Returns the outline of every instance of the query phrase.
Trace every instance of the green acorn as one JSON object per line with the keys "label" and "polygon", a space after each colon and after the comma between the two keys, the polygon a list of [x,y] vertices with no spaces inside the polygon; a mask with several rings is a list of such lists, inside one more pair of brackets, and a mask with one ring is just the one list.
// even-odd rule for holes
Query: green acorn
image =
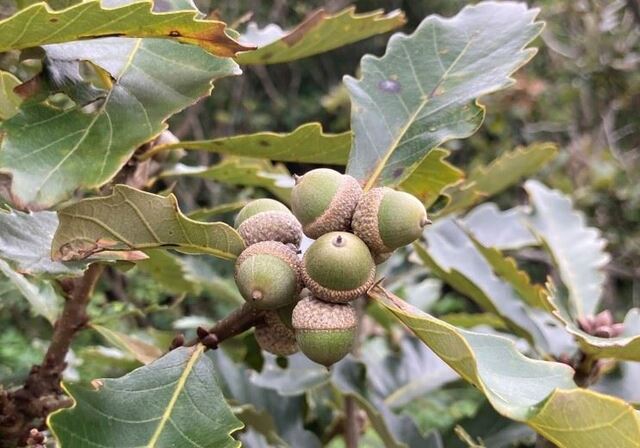
{"label": "green acorn", "polygon": [[302,235],[302,227],[290,210],[283,204],[275,200],[266,198],[252,201],[242,208],[236,217],[235,222],[235,226],[247,246],[264,241],[277,241],[286,244],[291,244],[299,248]]}
{"label": "green acorn", "polygon": [[355,235],[345,232],[331,232],[320,237],[308,248],[304,256],[302,266],[302,276],[304,284],[311,292],[314,297],[330,302],[341,303],[350,301],[365,293],[375,281],[375,264],[367,245]]}
{"label": "green acorn", "polygon": [[349,353],[355,340],[357,332],[357,316],[354,307],[349,304],[328,303],[312,297],[308,297],[298,302],[293,311],[292,321],[298,346],[307,357],[313,361],[328,367],[341,359]]}
{"label": "green acorn", "polygon": [[424,227],[430,223],[424,205],[416,198],[410,194],[393,190],[387,187],[373,188],[364,194],[354,213],[352,224],[353,232],[364,241],[374,254],[388,253],[413,242],[421,237]]}
{"label": "green acorn", "polygon": [[270,311],[266,311],[264,315],[265,323],[256,327],[254,334],[259,346],[264,350],[279,356],[288,356],[297,352],[298,347],[293,329],[291,325],[291,316],[292,308],[288,307],[288,324],[283,318],[284,314],[286,317],[287,312],[281,313],[281,309]]}
{"label": "green acorn", "polygon": [[264,241],[250,246],[241,253],[236,262],[235,271],[235,280],[241,294],[248,302],[252,303],[259,309],[274,309],[282,307],[296,301],[302,288],[300,273],[300,261],[296,253],[290,248],[281,243],[274,241]]}
{"label": "green acorn", "polygon": [[354,211],[362,195],[362,189],[357,180],[350,176],[341,174],[334,170],[322,168],[310,171],[298,179],[292,191],[291,204],[293,213],[302,225],[304,234],[310,238],[315,239],[329,232],[336,231],[346,231],[350,229],[351,221]]}

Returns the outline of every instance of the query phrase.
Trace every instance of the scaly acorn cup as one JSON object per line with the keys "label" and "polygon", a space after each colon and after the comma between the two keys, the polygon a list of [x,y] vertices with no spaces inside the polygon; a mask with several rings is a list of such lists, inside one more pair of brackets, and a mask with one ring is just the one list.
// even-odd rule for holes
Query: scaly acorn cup
{"label": "scaly acorn cup", "polygon": [[286,244],[291,244],[299,248],[302,235],[302,227],[290,210],[283,204],[275,200],[265,198],[252,201],[242,208],[236,217],[235,222],[235,226],[247,246],[248,246],[264,241],[277,241]]}
{"label": "scaly acorn cup", "polygon": [[264,350],[279,356],[288,356],[297,352],[298,348],[293,328],[290,324],[291,316],[291,308],[289,308],[289,323],[285,321],[280,313],[280,309],[271,311],[266,311],[264,317],[265,323],[256,327],[254,334],[259,346]]}
{"label": "scaly acorn cup", "polygon": [[341,304],[325,302],[312,297],[307,297],[298,302],[293,311],[292,321],[298,346],[307,357],[313,361],[328,367],[341,359],[349,353],[356,337],[357,329],[357,317],[355,309],[351,304]]}
{"label": "scaly acorn cup", "polygon": [[302,266],[302,276],[304,284],[311,292],[314,297],[328,302],[343,303],[353,300],[367,291],[375,281],[375,264],[367,245],[355,235],[345,232],[331,232],[320,237],[308,248],[304,256]]}
{"label": "scaly acorn cup", "polygon": [[241,295],[258,309],[276,309],[295,302],[302,288],[300,272],[300,261],[296,253],[289,247],[279,242],[273,241],[265,241],[250,246],[241,253],[236,262],[235,271],[235,280]]}
{"label": "scaly acorn cup", "polygon": [[413,242],[421,236],[425,226],[430,223],[424,205],[416,198],[409,193],[396,191],[387,187],[373,188],[364,194],[354,213],[352,224],[353,232],[364,241],[374,254],[388,253]]}
{"label": "scaly acorn cup", "polygon": [[292,192],[291,205],[293,213],[302,225],[304,234],[310,238],[315,239],[329,232],[336,231],[350,231],[351,220],[355,209],[363,193],[360,185],[356,179],[350,176],[341,174],[334,170],[321,168],[310,171],[297,180]]}

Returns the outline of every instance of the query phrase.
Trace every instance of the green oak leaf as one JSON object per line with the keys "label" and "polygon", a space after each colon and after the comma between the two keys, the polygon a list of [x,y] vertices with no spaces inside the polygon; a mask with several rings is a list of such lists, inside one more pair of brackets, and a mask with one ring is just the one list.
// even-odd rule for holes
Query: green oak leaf
{"label": "green oak leaf", "polygon": [[47,103],[31,102],[23,103],[19,113],[0,125],[4,137],[0,145],[0,171],[12,176],[12,200],[20,208],[39,209],[48,207],[68,197],[77,188],[96,188],[109,181],[129,159],[137,147],[164,131],[166,119],[211,92],[213,79],[240,74],[238,67],[231,59],[213,56],[198,47],[160,39],[105,38],[90,41],[46,46],[47,60],[53,65],[85,60],[101,67],[113,77],[110,88],[102,99],[85,107],[76,106],[61,110]]}
{"label": "green oak leaf", "polygon": [[12,74],[8,72],[0,70],[0,120],[5,120],[11,117],[17,113],[22,100],[19,95],[14,92],[14,88],[21,84],[20,80]]}
{"label": "green oak leaf", "polygon": [[512,342],[505,337],[459,329],[413,307],[377,285],[369,293],[370,297],[390,311],[438,355],[467,381],[479,389],[500,414],[511,419],[524,422],[536,431],[562,448],[581,448],[587,446],[614,446],[618,448],[637,448],[640,437],[640,414],[630,405],[619,399],[577,387],[573,380],[573,370],[564,364],[530,359],[519,353]]}
{"label": "green oak leaf", "polygon": [[524,185],[534,210],[529,221],[531,228],[544,244],[552,255],[563,283],[568,290],[567,312],[574,318],[595,314],[601,297],[606,276],[602,269],[611,260],[605,249],[606,243],[598,229],[587,226],[584,215],[573,209],[571,199],[557,191],[548,188],[539,182],[530,179]]}
{"label": "green oak leaf", "polygon": [[282,368],[278,364],[275,356],[268,353],[264,353],[265,362],[260,372],[251,372],[250,377],[250,381],[254,384],[263,388],[276,390],[281,396],[295,396],[304,394],[306,391],[319,386],[325,383],[329,380],[329,373],[326,368],[309,360],[307,357],[300,353],[295,354],[287,357],[287,364],[286,368]]}
{"label": "green oak leaf", "polygon": [[507,188],[517,183],[522,179],[535,173],[557,155],[557,147],[552,143],[538,143],[523,147],[519,147],[509,152],[502,154],[487,166],[479,166],[471,170],[465,182],[454,187],[444,193],[450,198],[447,206],[438,212],[438,217],[461,211],[487,198],[503,191]]}
{"label": "green oak leaf", "polygon": [[172,248],[182,252],[210,254],[225,259],[234,259],[244,248],[244,242],[238,233],[224,222],[204,223],[191,220],[180,212],[175,195],[161,196],[137,190],[125,185],[116,185],[111,196],[84,199],[58,211],[59,225],[52,242],[51,252],[53,260],[72,260],[81,259],[104,250],[115,251],[125,251],[158,248]]}
{"label": "green oak leaf", "polygon": [[149,0],[138,0],[113,7],[106,7],[107,1],[87,0],[59,11],[54,11],[44,2],[34,3],[0,22],[0,52],[85,39],[91,39],[106,36],[123,36],[140,38],[159,37],[171,38],[183,43],[195,44],[214,54],[225,57],[232,57],[236,52],[251,49],[229,38],[225,31],[227,25],[221,21],[197,19],[197,14],[192,11],[169,12],[160,14],[152,12],[153,2]]}
{"label": "green oak leaf", "polygon": [[440,219],[424,232],[426,245],[414,244],[417,255],[435,274],[461,293],[473,300],[485,310],[494,313],[507,323],[512,330],[546,352],[550,350],[549,343],[531,315],[530,311],[515,288],[495,274],[491,265],[475,246],[472,240],[453,219]]}
{"label": "green oak leaf", "polygon": [[400,186],[401,189],[410,193],[419,199],[428,207],[433,204],[442,192],[447,188],[457,184],[464,178],[464,172],[449,163],[445,159],[449,156],[450,151],[440,148],[434,148],[410,175]]}
{"label": "green oak leaf", "polygon": [[220,162],[211,166],[190,166],[179,164],[169,170],[162,173],[162,177],[171,177],[182,176],[195,177],[217,182],[240,186],[264,188],[273,194],[280,200],[286,203],[290,202],[290,196],[294,181],[286,167],[281,164],[273,164],[267,160],[226,157]]}
{"label": "green oak leaf", "polygon": [[338,134],[325,134],[320,123],[307,123],[288,133],[260,132],[250,134],[219,138],[210,140],[192,141],[181,141],[176,143],[154,147],[145,157],[161,151],[179,148],[194,150],[200,150],[228,155],[268,159],[274,161],[346,165],[351,144],[351,131]]}
{"label": "green oak leaf", "polygon": [[292,61],[328,51],[375,35],[385,33],[401,26],[407,21],[403,12],[398,10],[385,14],[382,10],[359,14],[355,13],[355,7],[349,7],[335,14],[330,14],[322,9],[316,11],[291,31],[285,32],[279,26],[271,24],[260,30],[253,22],[241,37],[240,42],[259,46],[256,50],[241,53],[237,55],[237,61],[241,64],[272,64]]}
{"label": "green oak leaf", "polygon": [[175,349],[153,363],[135,370],[121,378],[97,380],[93,382],[95,390],[68,383],[64,387],[75,402],[75,407],[50,414],[48,423],[57,441],[66,448],[77,448],[91,446],[107,448],[138,447],[179,447],[198,446],[204,448],[238,447],[239,443],[229,435],[244,426],[231,412],[216,381],[213,361],[203,354],[204,346]]}
{"label": "green oak leaf", "polygon": [[238,211],[244,207],[249,201],[236,201],[238,202],[233,202],[216,205],[208,208],[197,209],[187,214],[188,217],[195,220],[207,220],[215,216]]}
{"label": "green oak leaf", "polygon": [[365,183],[367,188],[377,185],[395,186],[401,183],[416,169],[432,149],[450,139],[468,137],[476,131],[483,120],[484,108],[474,101],[479,97],[513,85],[511,74],[534,56],[536,49],[525,48],[541,31],[542,23],[533,21],[538,11],[516,2],[485,2],[472,6],[467,6],[455,17],[447,19],[437,16],[428,16],[410,36],[395,34],[389,41],[385,55],[380,58],[368,55],[361,60],[362,78],[358,80],[347,76],[344,80],[352,100],[352,129],[355,135],[347,172]]}

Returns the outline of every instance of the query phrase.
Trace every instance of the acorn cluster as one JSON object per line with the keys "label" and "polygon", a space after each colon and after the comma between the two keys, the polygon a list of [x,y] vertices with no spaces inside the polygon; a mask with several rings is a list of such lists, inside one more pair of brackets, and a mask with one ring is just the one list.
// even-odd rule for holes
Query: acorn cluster
{"label": "acorn cluster", "polygon": [[[349,303],[365,293],[375,282],[376,265],[386,260],[397,249],[418,239],[429,222],[424,205],[410,194],[383,187],[364,192],[357,179],[329,169],[315,169],[296,179],[291,198],[291,210],[281,203],[271,199],[258,199],[245,206],[236,217],[235,226],[247,246],[235,263],[235,279],[242,296],[256,307],[265,311],[264,324],[256,327],[255,337],[263,349],[282,357],[300,350],[313,361],[329,366],[341,359],[350,351],[356,336],[358,322],[355,308]],[[303,233],[314,241],[301,258],[299,249]]]}

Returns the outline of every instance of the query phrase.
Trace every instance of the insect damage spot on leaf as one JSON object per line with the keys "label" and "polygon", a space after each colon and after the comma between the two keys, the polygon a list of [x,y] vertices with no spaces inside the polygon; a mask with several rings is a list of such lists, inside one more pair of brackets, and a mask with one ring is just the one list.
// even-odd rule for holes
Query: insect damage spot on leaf
{"label": "insect damage spot on leaf", "polygon": [[270,146],[270,143],[268,141],[264,140],[259,140],[259,145],[265,147]]}
{"label": "insect damage spot on leaf", "polygon": [[395,80],[391,79],[387,79],[385,80],[381,80],[378,84],[378,88],[383,91],[385,92],[394,93],[399,93],[401,90],[401,86],[399,82]]}
{"label": "insect damage spot on leaf", "polygon": [[181,36],[180,32],[173,30],[174,31],[170,31],[169,36],[174,37],[179,37]]}
{"label": "insect damage spot on leaf", "polygon": [[404,172],[404,169],[401,167],[397,167],[399,168],[394,169],[392,173],[392,176],[396,179],[400,178]]}

